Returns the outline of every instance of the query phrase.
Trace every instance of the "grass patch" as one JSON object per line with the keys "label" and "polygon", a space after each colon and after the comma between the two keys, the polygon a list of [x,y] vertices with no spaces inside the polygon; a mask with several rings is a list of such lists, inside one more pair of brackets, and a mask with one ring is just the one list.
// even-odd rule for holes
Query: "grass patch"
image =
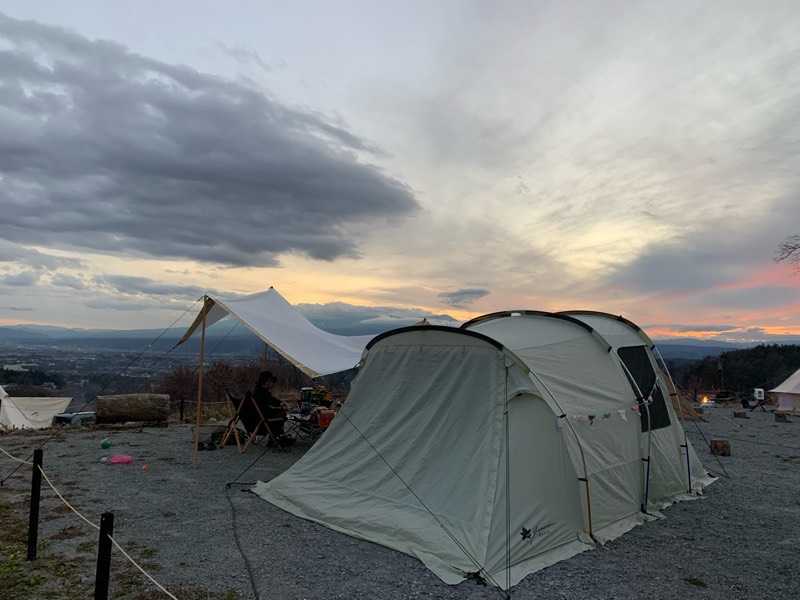
{"label": "grass patch", "polygon": [[47,543],[41,543],[37,553],[39,557],[35,562],[26,562],[27,540],[27,523],[11,509],[6,500],[0,497],[0,588],[4,597],[20,600],[38,600],[42,599],[61,600],[79,597],[91,597],[92,589],[80,581],[79,573],[82,565],[80,561],[52,555],[47,550]]}

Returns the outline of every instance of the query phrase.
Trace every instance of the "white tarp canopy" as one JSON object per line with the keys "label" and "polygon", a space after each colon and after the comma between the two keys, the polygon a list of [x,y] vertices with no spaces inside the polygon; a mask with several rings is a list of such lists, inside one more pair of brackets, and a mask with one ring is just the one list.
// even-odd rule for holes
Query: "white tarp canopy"
{"label": "white tarp canopy", "polygon": [[[253,491],[271,503],[298,516],[417,557],[443,581],[454,584],[475,573],[505,590],[528,574],[593,547],[593,539],[611,540],[647,518],[639,511],[645,500],[641,425],[633,392],[609,351],[609,345],[589,335],[578,325],[557,320],[497,319],[473,329],[421,326],[397,329],[371,340],[344,407],[320,440],[292,467],[267,483],[258,482]],[[690,487],[685,475],[679,486],[652,498],[657,508],[680,498]],[[697,463],[692,483],[698,492],[705,483],[705,470]],[[677,451],[667,458],[680,469],[682,455]]]}
{"label": "white tarp canopy", "polygon": [[54,416],[65,411],[73,398],[55,397],[19,397],[3,396],[0,400],[0,428],[11,429],[40,429],[50,427]]}
{"label": "white tarp canopy", "polygon": [[777,410],[781,411],[790,412],[800,411],[800,370],[798,370],[782,383],[778,386],[769,392],[777,397]]}
{"label": "white tarp canopy", "polygon": [[268,345],[302,371],[312,377],[316,377],[347,370],[356,366],[367,343],[374,336],[342,336],[323,331],[315,326],[274,289],[271,287],[265,291],[232,299],[207,296],[203,307],[197,317],[177,345],[184,343],[200,328],[205,314],[207,327],[229,315],[237,319]]}

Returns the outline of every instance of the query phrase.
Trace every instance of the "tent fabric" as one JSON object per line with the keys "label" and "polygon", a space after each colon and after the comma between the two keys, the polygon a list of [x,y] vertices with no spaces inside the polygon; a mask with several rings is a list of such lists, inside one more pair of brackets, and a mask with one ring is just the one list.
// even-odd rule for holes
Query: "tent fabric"
{"label": "tent fabric", "polygon": [[273,349],[310,377],[316,377],[351,369],[359,362],[364,348],[373,336],[340,336],[323,331],[315,326],[274,289],[270,287],[267,291],[232,299],[207,296],[202,309],[176,346],[185,343],[201,326],[205,314],[207,327],[230,315],[236,318]]}
{"label": "tent fabric", "polygon": [[552,395],[559,409],[565,413],[574,434],[564,436],[577,470],[585,463],[590,485],[592,521],[598,537],[605,538],[601,531],[640,513],[643,486],[642,459],[639,441],[639,415],[632,408],[636,403],[636,398],[608,350],[608,345],[600,342],[586,329],[577,324],[547,315],[512,313],[513,314],[465,325],[471,330],[481,333],[499,341],[521,358]]}
{"label": "tent fabric", "polygon": [[65,411],[73,398],[51,397],[17,397],[5,396],[0,401],[0,428],[11,429],[43,429],[51,426],[54,416]]}
{"label": "tent fabric", "polygon": [[[317,443],[292,467],[269,482],[258,482],[252,491],[279,508],[347,534],[416,556],[443,581],[454,584],[476,572],[504,590],[528,574],[614,538],[648,518],[639,511],[644,498],[640,420],[633,408],[637,400],[607,343],[580,325],[563,319],[526,319],[495,319],[466,330],[432,326],[407,328],[379,336],[367,346],[363,361],[343,409]],[[677,491],[669,483],[659,500],[674,501],[689,488],[686,475]],[[664,457],[680,468],[680,454]]]}
{"label": "tent fabric", "polygon": [[[671,425],[643,433],[641,439],[642,455],[649,456],[651,465],[649,500],[654,508],[665,506],[683,492],[688,492],[687,479],[691,472],[691,488],[693,492],[698,492],[715,480],[705,470],[689,440],[675,412],[671,402],[665,402],[661,407],[666,413]],[[619,356],[621,349],[636,347],[643,348],[655,375],[659,393],[665,400],[678,392],[673,388],[665,365],[656,354],[653,342],[641,328],[623,317],[592,311],[566,311],[564,314],[579,320],[590,326],[612,346],[612,351]],[[620,357],[619,365],[624,372],[623,362]]]}
{"label": "tent fabric", "polygon": [[777,402],[777,410],[784,412],[800,412],[800,370],[798,370],[777,387],[769,391],[769,393],[775,395]]}
{"label": "tent fabric", "polygon": [[[359,538],[375,542],[417,557],[446,583],[457,583],[471,573],[480,572],[502,588],[515,584],[525,574],[588,548],[578,537],[583,525],[577,478],[554,414],[519,361],[494,345],[454,330],[445,332],[434,326],[421,331],[407,331],[384,338],[369,350],[344,407],[317,443],[291,468],[267,483],[258,482],[253,491],[266,500],[296,515]],[[507,540],[514,572],[512,581],[506,581]],[[511,537],[507,536],[505,507],[510,506]],[[509,433],[506,437],[504,410],[508,402]],[[534,533],[527,539],[518,534],[523,528]],[[510,504],[506,502],[508,487],[507,471],[510,475]]]}

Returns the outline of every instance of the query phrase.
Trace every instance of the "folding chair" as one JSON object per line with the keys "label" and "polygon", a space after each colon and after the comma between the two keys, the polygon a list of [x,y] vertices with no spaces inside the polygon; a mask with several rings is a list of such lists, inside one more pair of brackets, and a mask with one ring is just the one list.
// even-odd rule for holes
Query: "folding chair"
{"label": "folding chair", "polygon": [[[249,392],[242,398],[235,397],[226,391],[226,396],[231,403],[235,410],[235,414],[229,421],[225,432],[220,443],[220,447],[224,448],[230,436],[233,435],[237,443],[237,447],[241,454],[245,452],[251,443],[255,442],[257,437],[267,437],[278,446],[278,439],[272,432],[269,423],[258,404]],[[238,428],[239,423],[244,428],[246,440],[242,446]]]}

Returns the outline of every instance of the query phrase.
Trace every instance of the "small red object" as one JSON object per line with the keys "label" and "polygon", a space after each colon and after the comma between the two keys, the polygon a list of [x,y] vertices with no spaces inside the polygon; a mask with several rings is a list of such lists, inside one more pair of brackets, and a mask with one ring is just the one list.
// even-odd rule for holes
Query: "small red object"
{"label": "small red object", "polygon": [[114,455],[110,457],[109,462],[112,464],[133,464],[133,457],[129,455]]}
{"label": "small red object", "polygon": [[321,409],[318,414],[319,426],[324,429],[328,427],[336,414],[334,410],[326,409]]}

